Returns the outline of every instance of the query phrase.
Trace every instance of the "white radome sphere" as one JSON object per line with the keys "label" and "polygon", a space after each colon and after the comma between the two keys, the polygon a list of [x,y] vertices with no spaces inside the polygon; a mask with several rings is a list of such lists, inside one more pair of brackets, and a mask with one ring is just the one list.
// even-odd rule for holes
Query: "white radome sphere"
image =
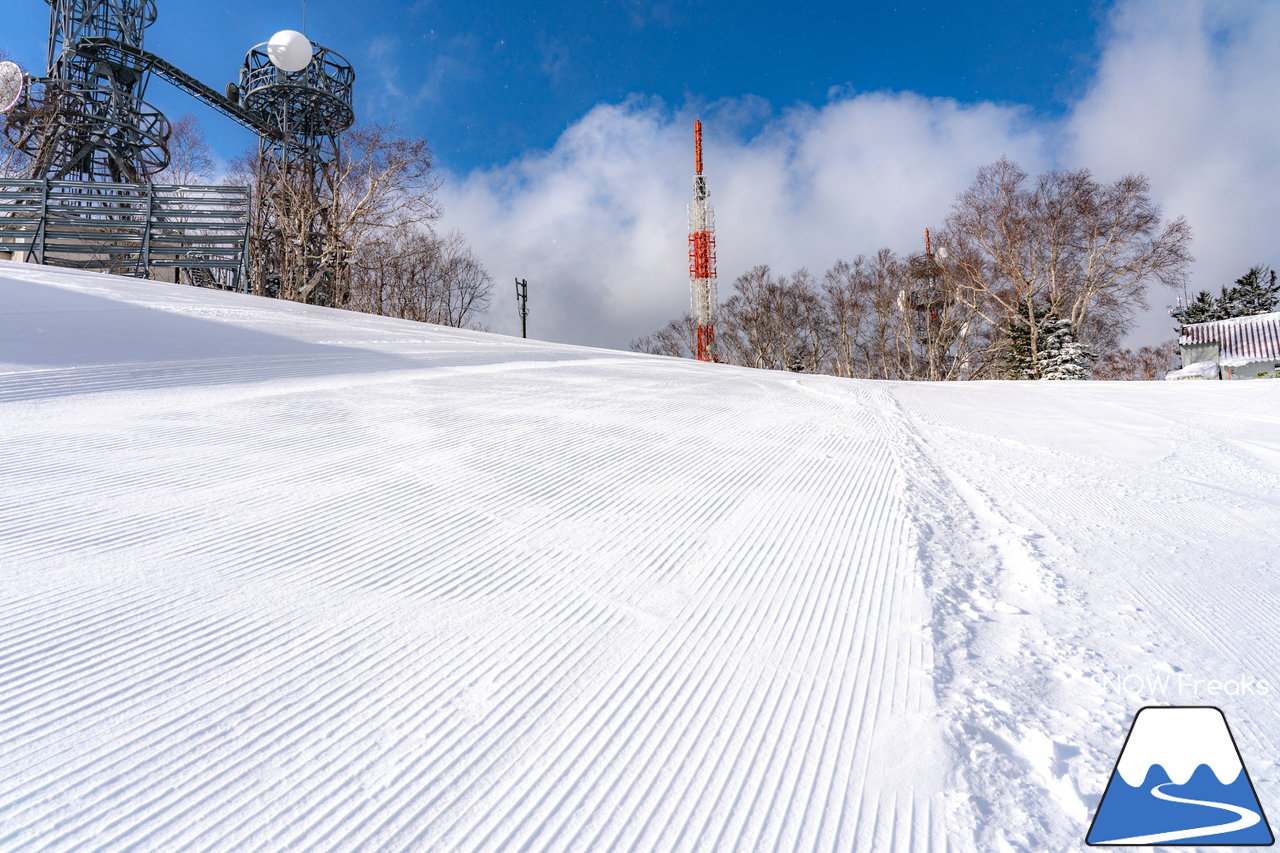
{"label": "white radome sphere", "polygon": [[16,105],[22,94],[25,84],[24,74],[18,65],[10,61],[2,61],[0,65],[0,113],[4,113]]}
{"label": "white radome sphere", "polygon": [[300,72],[310,64],[312,57],[312,45],[306,36],[294,30],[282,30],[273,35],[268,42],[267,51],[269,59],[275,66],[288,73]]}

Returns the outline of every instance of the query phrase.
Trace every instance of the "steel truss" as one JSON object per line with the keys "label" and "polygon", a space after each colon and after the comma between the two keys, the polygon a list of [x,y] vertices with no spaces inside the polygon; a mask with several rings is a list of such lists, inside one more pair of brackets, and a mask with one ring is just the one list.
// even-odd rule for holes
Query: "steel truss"
{"label": "steel truss", "polygon": [[[46,75],[28,79],[23,97],[5,117],[4,134],[10,144],[31,158],[30,175],[43,185],[40,213],[32,214],[34,188],[9,184],[0,196],[7,208],[0,234],[20,240],[28,221],[40,248],[32,253],[36,259],[112,268],[123,258],[140,271],[167,264],[201,270],[205,263],[169,263],[176,258],[149,252],[152,238],[175,235],[165,218],[139,223],[139,198],[164,205],[170,188],[147,186],[169,164],[167,118],[144,101],[147,82],[153,73],[258,134],[260,143],[255,246],[264,250],[261,262],[254,264],[254,290],[297,298],[328,292],[323,301],[333,301],[350,247],[335,246],[329,215],[334,203],[333,167],[340,155],[338,137],[353,124],[352,90],[355,76],[352,66],[338,53],[314,44],[311,64],[300,72],[286,73],[271,63],[264,44],[248,51],[238,81],[221,94],[144,48],[144,34],[157,18],[156,0],[47,0],[51,17]],[[182,233],[194,239],[178,247],[184,260],[200,261],[200,242],[189,228]],[[46,251],[54,231],[66,234],[71,242]],[[92,234],[104,234],[100,252],[87,249]],[[146,238],[135,248],[127,237],[136,231]],[[249,210],[243,210],[233,230],[249,221]],[[67,217],[84,217],[84,228],[73,227]],[[239,240],[239,270],[248,238]],[[44,207],[50,194],[60,199],[53,209]],[[216,255],[208,262],[222,264],[226,259]],[[274,244],[288,240],[286,250]]]}

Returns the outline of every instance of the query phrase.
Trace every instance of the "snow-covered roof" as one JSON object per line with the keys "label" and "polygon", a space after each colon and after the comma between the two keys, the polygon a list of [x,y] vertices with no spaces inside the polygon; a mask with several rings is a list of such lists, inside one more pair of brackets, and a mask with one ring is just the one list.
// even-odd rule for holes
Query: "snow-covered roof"
{"label": "snow-covered roof", "polygon": [[1220,345],[1220,363],[1233,362],[1237,365],[1280,358],[1280,311],[1270,313],[1183,326],[1179,342],[1183,345],[1215,343]]}

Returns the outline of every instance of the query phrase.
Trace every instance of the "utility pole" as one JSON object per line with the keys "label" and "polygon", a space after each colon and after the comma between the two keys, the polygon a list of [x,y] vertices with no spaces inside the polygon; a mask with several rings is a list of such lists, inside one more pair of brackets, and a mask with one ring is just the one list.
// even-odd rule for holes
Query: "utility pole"
{"label": "utility pole", "polygon": [[527,280],[522,280],[517,278],[515,280],[517,300],[522,324],[522,338],[527,338],[527,322],[528,310],[527,303],[528,295],[527,291],[528,285]]}

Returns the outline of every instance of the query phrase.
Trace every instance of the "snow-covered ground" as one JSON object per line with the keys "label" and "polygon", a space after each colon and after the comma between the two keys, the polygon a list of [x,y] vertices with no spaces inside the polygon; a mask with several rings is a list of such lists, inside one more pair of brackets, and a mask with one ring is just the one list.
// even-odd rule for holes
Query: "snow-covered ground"
{"label": "snow-covered ground", "polygon": [[1079,850],[1133,715],[1144,703],[1221,706],[1274,826],[1280,799],[1280,382],[891,384],[772,373],[512,339],[184,287],[0,263],[0,850],[217,850]]}

